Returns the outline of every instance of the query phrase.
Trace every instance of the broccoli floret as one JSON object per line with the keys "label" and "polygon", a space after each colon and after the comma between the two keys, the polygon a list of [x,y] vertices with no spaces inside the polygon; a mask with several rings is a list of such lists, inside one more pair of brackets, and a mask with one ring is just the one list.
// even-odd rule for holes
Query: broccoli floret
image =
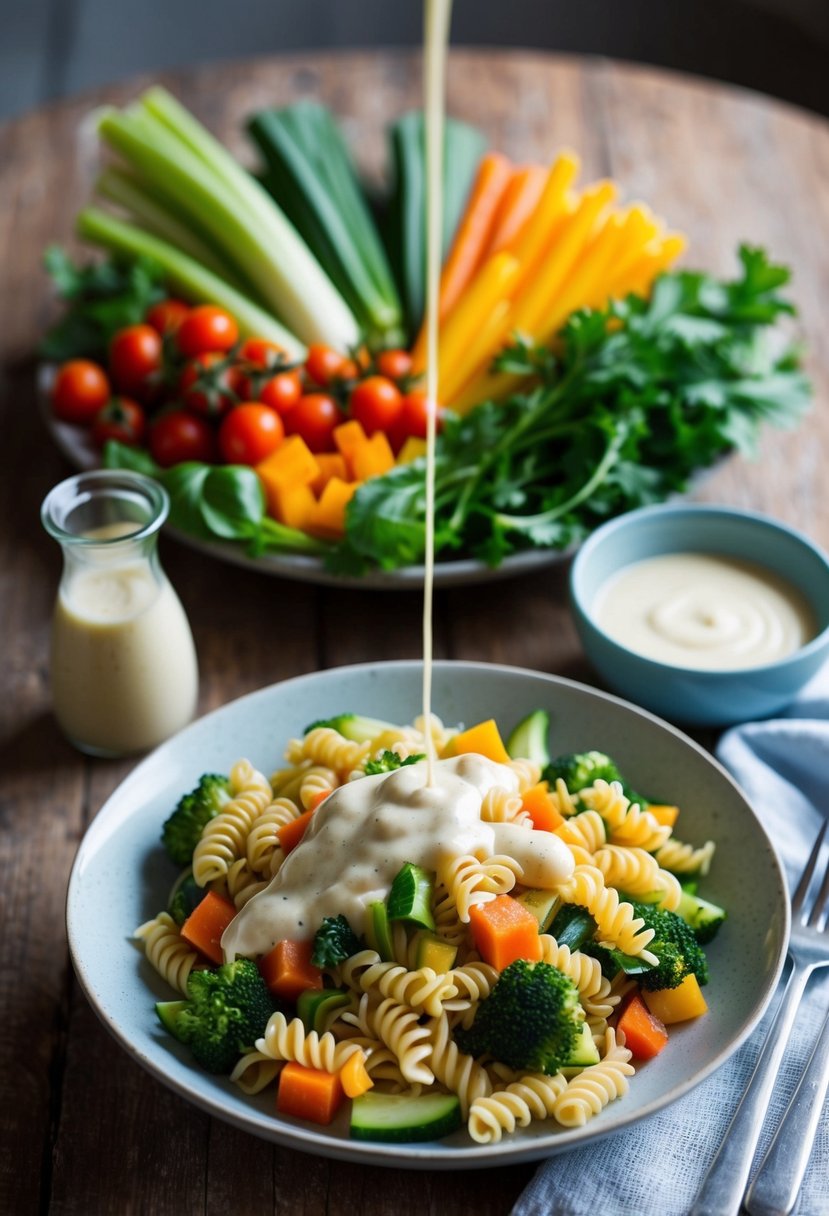
{"label": "broccoli floret", "polygon": [[390,772],[399,768],[413,764],[426,758],[425,754],[417,753],[402,759],[395,752],[385,749],[379,759],[370,759],[365,762],[364,769],[366,775],[376,775]]}
{"label": "broccoli floret", "polygon": [[173,812],[163,825],[162,843],[172,861],[179,866],[189,865],[194,850],[201,837],[202,831],[207,822],[218,814],[231,798],[230,786],[226,777],[215,774],[204,774],[195,789],[181,798]]}
{"label": "broccoli floret", "polygon": [[214,969],[196,970],[190,973],[187,984],[188,999],[176,1016],[173,1031],[178,1039],[189,1046],[196,1061],[212,1073],[228,1073],[245,1050],[253,1047],[255,1040],[263,1035],[268,1021],[275,1008],[273,999],[255,964],[247,959],[241,958]]}
{"label": "broccoli floret", "polygon": [[335,917],[325,917],[320,928],[315,935],[313,952],[311,961],[314,966],[321,968],[334,966],[360,951],[361,944],[346,917],[342,914]]}
{"label": "broccoli floret", "polygon": [[636,915],[644,921],[644,927],[654,929],[654,936],[646,948],[658,958],[658,965],[639,976],[640,986],[648,991],[676,987],[692,972],[701,985],[707,984],[709,976],[708,963],[704,952],[697,940],[693,929],[677,914],[652,905],[630,900]]}
{"label": "broccoli floret", "polygon": [[177,925],[182,926],[187,919],[207,893],[207,889],[199,887],[196,883],[190,868],[182,873],[172,889],[168,903],[168,911]]}
{"label": "broccoli floret", "polygon": [[543,776],[552,786],[558,778],[564,781],[570,793],[574,794],[600,780],[608,782],[619,782],[626,797],[632,802],[642,803],[642,799],[626,782],[614,761],[606,754],[596,751],[590,751],[585,753],[575,753],[558,756],[544,769]]}
{"label": "broccoli floret", "polygon": [[548,963],[517,960],[504,969],[488,996],[480,1004],[474,1020],[468,1029],[458,1028],[454,1037],[461,1051],[474,1056],[488,1054],[515,1069],[555,1074],[570,1058],[581,1031],[584,1015],[579,1002],[578,991],[571,979]]}
{"label": "broccoli floret", "polygon": [[395,730],[393,724],[381,720],[370,718],[352,712],[336,715],[330,718],[317,720],[308,725],[303,733],[307,735],[311,730],[322,727],[333,729],[351,741],[361,743],[369,742],[378,735],[388,730]]}

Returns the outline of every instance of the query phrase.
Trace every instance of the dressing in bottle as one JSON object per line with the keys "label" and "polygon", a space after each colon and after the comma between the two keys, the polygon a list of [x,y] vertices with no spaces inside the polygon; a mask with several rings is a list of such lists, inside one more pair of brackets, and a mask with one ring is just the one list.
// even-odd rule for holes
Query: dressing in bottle
{"label": "dressing in bottle", "polygon": [[54,711],[60,727],[72,743],[83,751],[102,756],[123,755],[153,747],[184,726],[195,712],[198,689],[197,661],[192,635],[183,607],[159,563],[156,546],[158,532],[168,512],[167,492],[151,479],[130,472],[101,470],[73,477],[54,488],[42,504],[43,527],[62,545],[64,567],[53,618],[51,656],[51,679]]}

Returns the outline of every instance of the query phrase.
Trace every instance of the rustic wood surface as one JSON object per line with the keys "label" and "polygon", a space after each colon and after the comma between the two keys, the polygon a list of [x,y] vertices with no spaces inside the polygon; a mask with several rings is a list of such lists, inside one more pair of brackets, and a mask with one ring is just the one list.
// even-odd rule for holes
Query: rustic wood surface
{"label": "rustic wood surface", "polygon": [[[62,739],[49,713],[48,624],[59,575],[59,551],[39,528],[38,507],[47,490],[70,471],[51,444],[34,410],[33,349],[54,308],[39,260],[46,243],[70,238],[73,214],[89,195],[97,148],[85,116],[94,103],[126,101],[149,81],[136,80],[89,97],[31,113],[0,130],[0,380],[3,412],[0,491],[0,616],[3,632],[0,936],[0,1212],[74,1214],[224,1212],[327,1213],[507,1213],[534,1167],[435,1175],[363,1168],[286,1151],[213,1120],[175,1096],[130,1060],[99,1024],[73,978],[64,934],[64,896],[73,857],[84,830],[131,764],[85,760]],[[587,176],[612,174],[626,198],[642,197],[689,235],[693,263],[721,272],[732,270],[739,239],[762,243],[792,266],[818,402],[808,420],[793,434],[768,434],[758,462],[730,461],[703,484],[697,496],[772,513],[829,547],[829,496],[824,491],[829,435],[826,405],[829,332],[823,313],[829,292],[829,128],[825,121],[755,95],[634,67],[533,55],[456,52],[451,60],[450,110],[478,124],[517,159],[545,157],[564,144],[581,152]],[[315,588],[225,566],[165,538],[161,557],[190,614],[202,663],[202,713],[254,688],[321,667],[420,654],[418,595]],[[239,120],[259,106],[314,95],[336,109],[365,168],[380,172],[384,122],[419,101],[419,61],[416,55],[388,53],[264,60],[176,73],[164,81],[241,155],[247,155]],[[462,588],[437,594],[436,655],[505,662],[590,680],[565,603],[566,570],[554,569],[496,585],[488,595]]]}

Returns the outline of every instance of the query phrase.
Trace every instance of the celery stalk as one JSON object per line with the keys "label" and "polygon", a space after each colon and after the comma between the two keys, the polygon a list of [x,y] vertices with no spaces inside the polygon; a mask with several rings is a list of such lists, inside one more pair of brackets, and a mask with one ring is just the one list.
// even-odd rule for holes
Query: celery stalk
{"label": "celery stalk", "polygon": [[291,360],[301,361],[306,354],[303,345],[270,314],[211,271],[178,249],[133,224],[118,219],[96,208],[89,207],[80,212],[76,221],[77,234],[83,239],[129,257],[144,256],[153,260],[164,270],[170,289],[188,299],[213,303],[225,309],[236,318],[242,336],[261,336],[280,345]]}
{"label": "celery stalk", "polygon": [[344,351],[359,340],[359,331],[352,313],[288,221],[265,192],[193,118],[161,90],[152,90],[143,103],[124,112],[106,112],[100,121],[101,136],[122,155],[152,194],[170,203],[209,236],[220,252],[304,341],[323,341]]}

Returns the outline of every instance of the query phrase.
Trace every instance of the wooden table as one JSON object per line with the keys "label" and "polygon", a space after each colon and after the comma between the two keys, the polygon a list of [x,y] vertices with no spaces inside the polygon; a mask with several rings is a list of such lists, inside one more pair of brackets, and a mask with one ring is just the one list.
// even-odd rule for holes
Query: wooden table
{"label": "wooden table", "polygon": [[[96,159],[96,142],[83,120],[92,104],[130,99],[148,80],[137,80],[89,97],[33,112],[0,131],[0,250],[3,290],[0,356],[3,410],[0,606],[3,640],[0,932],[0,1130],[0,1212],[79,1214],[222,1212],[328,1213],[507,1213],[533,1168],[434,1175],[363,1168],[289,1152],[214,1121],[175,1096],[131,1061],[101,1027],[73,979],[64,935],[64,897],[72,858],[87,825],[131,764],[86,760],[63,741],[49,713],[48,624],[59,575],[59,553],[40,528],[37,511],[47,489],[70,472],[51,444],[33,408],[33,347],[54,309],[39,258],[48,241],[69,239],[73,215],[88,196]],[[451,60],[450,110],[478,124],[517,159],[546,157],[564,144],[581,152],[587,176],[611,174],[627,199],[642,197],[690,236],[690,262],[722,273],[732,270],[738,240],[762,243],[792,266],[818,406],[795,434],[768,433],[756,465],[733,459],[706,482],[697,496],[772,513],[829,547],[829,498],[824,489],[829,450],[827,300],[829,296],[829,129],[825,121],[755,95],[631,66],[536,55],[456,52]],[[321,589],[231,568],[165,539],[161,557],[190,614],[200,655],[202,713],[257,687],[321,667],[417,655],[421,649],[419,595]],[[183,101],[244,156],[240,120],[257,106],[317,96],[339,112],[362,163],[375,173],[381,165],[383,124],[419,100],[419,59],[408,53],[291,57],[192,70],[165,79]],[[436,655],[510,663],[591,680],[565,605],[565,570],[554,569],[480,591],[457,589],[437,594]]]}

